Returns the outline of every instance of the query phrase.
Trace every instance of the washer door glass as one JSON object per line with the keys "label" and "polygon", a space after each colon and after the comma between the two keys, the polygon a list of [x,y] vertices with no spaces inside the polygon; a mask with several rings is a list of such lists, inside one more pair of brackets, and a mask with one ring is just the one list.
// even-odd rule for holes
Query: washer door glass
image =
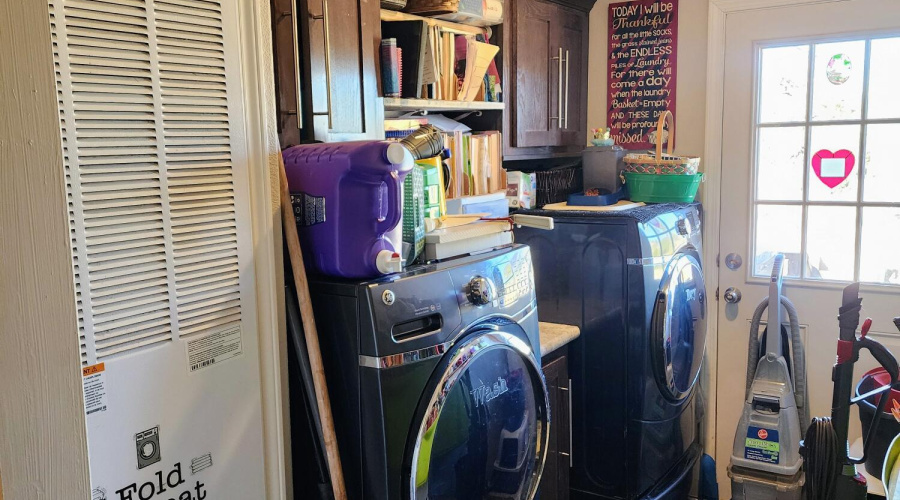
{"label": "washer door glass", "polygon": [[521,337],[507,332],[521,327],[513,323],[499,325],[495,323],[481,327],[453,349],[438,367],[431,385],[433,393],[426,395],[419,408],[421,423],[413,432],[409,479],[410,498],[437,500],[447,499],[516,498],[529,499],[533,497],[544,462],[548,436],[548,397],[541,373],[529,346]]}
{"label": "washer door glass", "polygon": [[688,396],[696,381],[701,367],[706,341],[707,304],[704,279],[699,263],[692,255],[680,254],[668,266],[660,285],[651,321],[651,333],[653,362],[658,384],[664,395],[674,400],[681,400]]}

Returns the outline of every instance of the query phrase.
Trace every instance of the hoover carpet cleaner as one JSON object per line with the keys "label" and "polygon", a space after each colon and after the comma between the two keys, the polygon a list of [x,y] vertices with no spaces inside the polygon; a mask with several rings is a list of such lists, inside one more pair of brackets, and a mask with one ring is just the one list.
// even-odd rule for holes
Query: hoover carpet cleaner
{"label": "hoover carpet cleaner", "polygon": [[[801,439],[809,423],[805,357],[796,310],[791,302],[782,295],[782,271],[785,258],[779,253],[774,260],[768,296],[757,308],[752,318],[748,354],[748,369],[743,412],[736,431],[728,474],[732,481],[733,500],[800,500],[804,483],[803,460],[800,454]],[[767,323],[761,340],[758,333],[763,314],[768,310]],[[783,327],[782,309],[787,312],[790,326],[789,331]]]}
{"label": "hoover carpet cleaner", "polygon": [[[864,463],[881,419],[888,397],[879,397],[877,408],[864,440],[863,456],[850,458],[848,451],[848,433],[851,406],[871,397],[882,394],[897,386],[899,371],[897,361],[887,348],[866,336],[871,325],[871,319],[865,320],[859,338],[855,333],[859,324],[862,299],[859,298],[859,283],[854,283],[843,289],[843,299],[838,318],[840,329],[837,351],[837,358],[832,377],[834,385],[831,418],[815,418],[810,426],[803,443],[802,453],[806,460],[807,500],[865,500],[867,496],[866,478],[857,472],[856,465]],[[892,382],[857,397],[853,398],[854,364],[859,360],[859,351],[866,349],[888,373]],[[900,318],[894,318],[894,323],[900,329]]]}

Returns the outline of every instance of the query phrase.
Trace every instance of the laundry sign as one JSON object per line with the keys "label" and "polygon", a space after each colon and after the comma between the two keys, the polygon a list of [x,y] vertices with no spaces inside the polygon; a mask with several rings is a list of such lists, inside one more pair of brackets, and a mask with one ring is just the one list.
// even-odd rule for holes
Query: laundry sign
{"label": "laundry sign", "polygon": [[675,115],[678,0],[637,0],[609,5],[608,48],[607,120],[612,136],[616,143],[627,149],[646,149],[655,146],[657,141],[667,139],[657,137],[656,125],[660,114],[667,110]]}

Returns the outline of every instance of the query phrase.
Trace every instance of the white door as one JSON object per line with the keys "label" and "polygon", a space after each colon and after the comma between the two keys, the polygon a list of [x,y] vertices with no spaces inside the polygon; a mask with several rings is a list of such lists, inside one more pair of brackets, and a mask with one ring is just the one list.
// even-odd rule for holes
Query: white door
{"label": "white door", "polygon": [[[725,473],[744,396],[750,317],[766,293],[773,254],[782,251],[789,261],[785,293],[797,307],[808,358],[808,374],[812,416],[830,416],[832,366],[835,359],[841,289],[850,281],[862,281],[863,315],[875,320],[870,335],[900,355],[900,335],[890,320],[900,314],[900,132],[900,4],[895,0],[854,0],[729,13],[726,18],[719,296],[718,309],[717,464],[722,498],[730,498],[730,482]],[[723,301],[725,290],[732,287],[743,293],[739,303]],[[856,368],[857,378],[876,363],[866,354]],[[860,435],[856,410],[852,411],[851,442]],[[727,265],[729,254],[740,255],[743,264],[731,270]]]}

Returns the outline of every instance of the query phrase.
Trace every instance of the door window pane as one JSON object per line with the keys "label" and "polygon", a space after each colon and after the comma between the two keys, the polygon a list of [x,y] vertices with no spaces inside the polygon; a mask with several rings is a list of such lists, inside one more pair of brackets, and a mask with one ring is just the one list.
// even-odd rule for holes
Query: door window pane
{"label": "door window pane", "polygon": [[[811,127],[810,136],[810,159],[808,163],[809,173],[809,201],[856,201],[858,186],[858,155],[861,125],[829,125]],[[853,158],[844,158],[840,152],[844,150],[849,151]],[[852,170],[847,175],[845,168],[852,163]]]}
{"label": "door window pane", "polygon": [[869,118],[900,118],[900,101],[897,90],[900,85],[900,38],[875,39],[871,42],[870,73],[868,91],[869,102],[867,113]]}
{"label": "door window pane", "polygon": [[812,281],[859,281],[900,286],[900,89],[900,35],[886,38],[873,38],[761,48],[759,55],[760,66],[755,96],[759,99],[754,131],[755,139],[753,183],[754,203],[753,263],[749,268],[756,277],[768,277],[775,253],[785,253],[789,277]]}
{"label": "door window pane", "polygon": [[[900,123],[893,124],[878,124],[868,125],[866,135],[865,181],[864,192],[864,201],[873,202],[900,202],[900,155],[897,150],[900,146]],[[900,95],[895,98],[900,103]]]}
{"label": "door window pane", "polygon": [[810,206],[808,210],[807,231],[807,265],[804,271],[807,279],[852,281],[854,277],[856,234],[856,207]]}
{"label": "door window pane", "polygon": [[803,199],[803,178],[805,143],[805,127],[771,127],[760,129],[758,139],[757,198],[761,200],[783,201],[784,200],[799,201]]}
{"label": "door window pane", "polygon": [[860,280],[865,282],[900,285],[900,208],[866,207],[863,211],[863,216],[861,234],[861,247]]}
{"label": "door window pane", "polygon": [[766,276],[770,275],[774,258],[777,253],[784,253],[789,262],[787,276],[792,277],[800,277],[800,260],[802,225],[801,226],[802,206],[761,205],[757,207],[756,222],[756,233],[754,267],[754,274],[760,276]]}
{"label": "door window pane", "polygon": [[805,120],[807,107],[808,70],[809,58],[809,45],[781,47],[763,49],[761,55],[760,108],[759,117],[760,123],[765,123],[799,121]]}
{"label": "door window pane", "polygon": [[817,44],[815,48],[815,58],[813,70],[813,91],[812,120],[861,119],[862,92],[864,84],[865,48],[865,40]]}

